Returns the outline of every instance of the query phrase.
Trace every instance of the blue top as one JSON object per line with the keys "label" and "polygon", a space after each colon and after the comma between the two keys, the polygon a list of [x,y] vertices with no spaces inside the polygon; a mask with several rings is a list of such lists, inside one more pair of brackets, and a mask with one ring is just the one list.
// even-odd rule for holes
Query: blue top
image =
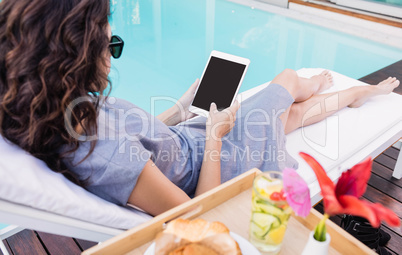
{"label": "blue top", "polygon": [[[82,162],[78,163],[87,155],[92,137],[88,137],[80,146],[76,152],[68,157],[65,161],[70,170],[76,173],[80,179],[88,179],[87,190],[113,203],[125,206],[130,195],[146,162],[151,159],[162,172],[175,184],[183,190],[190,196],[194,195],[197,184],[203,158],[205,142],[205,117],[197,117],[176,126],[168,126],[140,108],[124,100],[110,97],[102,106],[99,113],[97,144],[92,154]],[[277,84],[272,84],[243,102],[237,113],[235,127],[222,139],[221,164],[221,177],[224,182],[252,168],[256,167],[263,171],[280,170],[286,166],[296,168],[298,163],[286,152],[284,129],[279,117],[294,101],[290,94],[281,86]]]}

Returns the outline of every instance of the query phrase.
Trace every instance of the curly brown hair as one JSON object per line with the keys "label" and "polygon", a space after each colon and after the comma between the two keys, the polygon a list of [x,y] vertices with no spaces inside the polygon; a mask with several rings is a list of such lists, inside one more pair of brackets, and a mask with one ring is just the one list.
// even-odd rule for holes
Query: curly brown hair
{"label": "curly brown hair", "polygon": [[[76,183],[82,184],[74,174],[69,171],[63,163],[63,158],[78,149],[79,141],[70,135],[65,126],[65,118],[64,114],[69,104],[75,99],[88,96],[94,100],[80,103],[79,107],[73,108],[71,123],[72,127],[79,129],[86,135],[96,134],[97,130],[97,116],[100,98],[108,84],[106,52],[108,48],[109,38],[107,33],[110,4],[108,0],[4,0],[0,4],[0,132],[3,137],[45,162],[54,171],[63,173],[66,177]],[[60,149],[65,145],[69,148],[68,152],[61,153]],[[95,146],[94,140],[87,156],[92,152]]]}

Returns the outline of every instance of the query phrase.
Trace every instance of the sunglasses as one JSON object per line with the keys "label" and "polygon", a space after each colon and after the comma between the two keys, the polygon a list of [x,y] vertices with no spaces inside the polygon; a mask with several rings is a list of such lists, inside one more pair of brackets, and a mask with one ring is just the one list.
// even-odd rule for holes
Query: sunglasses
{"label": "sunglasses", "polygon": [[121,55],[123,50],[124,42],[119,36],[115,35],[114,34],[111,38],[109,45],[110,52],[113,57],[113,58],[118,59]]}

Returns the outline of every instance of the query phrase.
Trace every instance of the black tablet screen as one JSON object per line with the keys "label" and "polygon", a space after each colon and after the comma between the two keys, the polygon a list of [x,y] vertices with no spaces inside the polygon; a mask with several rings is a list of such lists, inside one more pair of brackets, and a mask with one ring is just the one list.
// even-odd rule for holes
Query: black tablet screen
{"label": "black tablet screen", "polygon": [[229,107],[237,90],[240,81],[244,71],[245,71],[246,65],[241,64],[211,56],[210,61],[206,69],[200,85],[193,102],[192,105],[205,110],[208,111],[212,102],[216,103],[218,109],[222,110],[223,109]]}

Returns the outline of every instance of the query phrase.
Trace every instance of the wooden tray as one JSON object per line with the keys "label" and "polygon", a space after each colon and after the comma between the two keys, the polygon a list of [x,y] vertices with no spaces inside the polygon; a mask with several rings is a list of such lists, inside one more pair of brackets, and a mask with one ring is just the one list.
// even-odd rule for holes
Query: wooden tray
{"label": "wooden tray", "polygon": [[[219,221],[223,223],[233,232],[238,234],[248,240],[248,233],[249,221],[251,214],[251,188],[254,177],[261,172],[257,169],[253,169],[199,196],[156,217],[149,221],[85,251],[81,254],[143,254],[150,245],[157,234],[162,231],[165,223],[178,217],[191,219],[196,218],[202,218],[209,221]],[[314,209],[312,209],[309,215],[305,218],[298,217],[294,215],[290,218],[280,254],[300,254],[306,243],[310,232],[318,223],[323,216]],[[331,221],[327,220],[327,230],[331,237],[330,249],[329,254],[377,254]]]}

